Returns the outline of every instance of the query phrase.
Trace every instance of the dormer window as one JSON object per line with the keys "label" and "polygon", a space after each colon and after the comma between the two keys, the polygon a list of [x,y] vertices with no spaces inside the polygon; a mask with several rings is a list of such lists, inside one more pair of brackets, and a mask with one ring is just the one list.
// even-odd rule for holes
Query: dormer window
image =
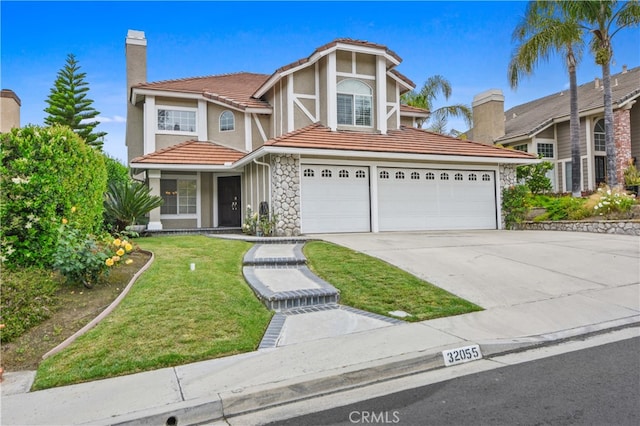
{"label": "dormer window", "polygon": [[233,131],[235,128],[235,118],[233,112],[226,110],[220,115],[220,130],[221,132],[226,131]]}
{"label": "dormer window", "polygon": [[373,97],[371,88],[363,82],[353,79],[346,79],[337,84],[337,121],[339,125],[359,126],[368,127],[372,127],[372,101]]}

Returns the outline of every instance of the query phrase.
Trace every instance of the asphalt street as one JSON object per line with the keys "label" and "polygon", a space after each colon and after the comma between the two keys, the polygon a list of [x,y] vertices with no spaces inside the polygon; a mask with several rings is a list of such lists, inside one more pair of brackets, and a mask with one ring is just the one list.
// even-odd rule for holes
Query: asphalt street
{"label": "asphalt street", "polygon": [[444,382],[408,390],[346,406],[286,420],[271,425],[343,425],[366,424],[429,425],[565,425],[576,424],[607,425],[636,425],[640,423],[640,338],[633,338],[591,348],[461,377]]}

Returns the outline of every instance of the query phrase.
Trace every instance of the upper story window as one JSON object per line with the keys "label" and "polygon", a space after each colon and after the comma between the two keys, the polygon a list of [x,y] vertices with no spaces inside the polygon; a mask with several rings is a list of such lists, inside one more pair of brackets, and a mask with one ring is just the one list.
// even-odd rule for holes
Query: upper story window
{"label": "upper story window", "polygon": [[220,115],[220,131],[233,131],[235,128],[235,118],[233,112],[226,110]]}
{"label": "upper story window", "polygon": [[605,123],[604,119],[600,119],[595,123],[594,130],[594,151],[606,151],[605,136]]}
{"label": "upper story window", "polygon": [[347,79],[338,83],[337,88],[337,121],[339,125],[344,125],[372,127],[372,89],[367,85],[360,81],[352,79]]}
{"label": "upper story window", "polygon": [[195,109],[172,109],[158,108],[157,113],[157,120],[158,130],[165,131],[172,131],[186,133],[196,133],[196,113]]}
{"label": "upper story window", "polygon": [[537,153],[541,155],[542,157],[547,158],[554,158],[554,145],[551,143],[538,143],[537,146]]}
{"label": "upper story window", "polygon": [[516,145],[512,148],[515,150],[516,150],[524,152],[528,152],[528,145],[526,144],[522,144],[520,145]]}

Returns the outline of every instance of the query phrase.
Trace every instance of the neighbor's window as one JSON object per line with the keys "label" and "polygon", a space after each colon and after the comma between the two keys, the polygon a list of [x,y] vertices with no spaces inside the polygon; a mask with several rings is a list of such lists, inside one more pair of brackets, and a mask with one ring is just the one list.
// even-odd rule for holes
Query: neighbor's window
{"label": "neighbor's window", "polygon": [[605,136],[605,123],[604,119],[599,119],[596,123],[594,127],[594,151],[606,151]]}
{"label": "neighbor's window", "polygon": [[337,84],[337,120],[339,125],[365,126],[372,127],[372,89],[366,84],[354,79],[346,79]]}
{"label": "neighbor's window", "polygon": [[537,146],[537,153],[541,155],[545,158],[553,158],[554,156],[554,145],[551,143],[538,143]]}
{"label": "neighbor's window", "polygon": [[196,193],[196,180],[190,179],[161,179],[160,184],[161,195],[164,201],[161,207],[161,214],[196,214],[196,204],[197,200]]}
{"label": "neighbor's window", "polygon": [[528,152],[528,145],[526,144],[520,144],[522,145],[517,145],[512,148],[515,150],[516,150],[524,152]]}
{"label": "neighbor's window", "polygon": [[180,110],[158,109],[158,130],[169,131],[189,132],[192,133],[196,131],[196,114],[195,110]]}
{"label": "neighbor's window", "polygon": [[235,118],[233,112],[226,110],[220,115],[220,131],[233,131],[235,128]]}

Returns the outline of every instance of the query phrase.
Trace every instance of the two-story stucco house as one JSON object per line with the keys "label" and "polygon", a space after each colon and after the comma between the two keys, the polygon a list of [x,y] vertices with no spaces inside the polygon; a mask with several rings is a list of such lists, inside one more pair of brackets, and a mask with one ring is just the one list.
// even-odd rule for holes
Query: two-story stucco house
{"label": "two-story stucco house", "polygon": [[[549,175],[557,192],[570,192],[572,178],[570,132],[569,128],[570,98],[568,90],[556,93],[504,110],[504,96],[500,90],[495,89],[476,95],[473,102],[474,128],[466,134],[474,140],[486,143],[497,143],[527,152],[539,154],[556,165]],[[582,191],[595,190],[606,179],[606,165],[603,84],[597,77],[594,81],[578,86],[578,104],[580,123],[581,186]],[[611,76],[612,98],[614,113],[614,138],[616,146],[618,181],[624,183],[623,173],[631,159],[640,160],[640,105],[636,102],[640,96],[640,67],[628,69],[624,66],[622,72]]]}
{"label": "two-story stucco house", "polygon": [[146,39],[141,31],[129,31],[126,41],[128,99],[127,140],[129,163],[135,175],[144,179],[154,193],[164,197],[164,206],[150,213],[149,230],[240,227],[246,207],[267,202],[271,213],[277,215],[278,235],[331,232],[371,232],[401,230],[501,229],[500,188],[515,182],[515,166],[538,161],[530,154],[435,134],[414,127],[415,119],[428,117],[428,111],[399,104],[401,94],[414,88],[414,84],[395,69],[402,59],[384,45],[342,38],[315,49],[310,55],[280,68],[271,74],[238,73],[155,82],[146,82]]}

